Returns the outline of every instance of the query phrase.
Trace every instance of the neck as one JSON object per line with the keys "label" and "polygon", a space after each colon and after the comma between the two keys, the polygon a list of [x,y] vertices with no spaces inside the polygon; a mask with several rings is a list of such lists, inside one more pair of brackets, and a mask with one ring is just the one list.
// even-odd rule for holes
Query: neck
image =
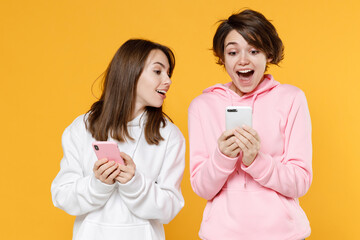
{"label": "neck", "polygon": [[140,107],[135,107],[134,112],[133,112],[131,120],[135,119],[136,117],[140,115],[145,111],[145,107],[139,108]]}
{"label": "neck", "polygon": [[240,97],[244,95],[244,93],[243,93],[236,87],[234,83],[232,83],[229,88],[230,89],[239,95]]}

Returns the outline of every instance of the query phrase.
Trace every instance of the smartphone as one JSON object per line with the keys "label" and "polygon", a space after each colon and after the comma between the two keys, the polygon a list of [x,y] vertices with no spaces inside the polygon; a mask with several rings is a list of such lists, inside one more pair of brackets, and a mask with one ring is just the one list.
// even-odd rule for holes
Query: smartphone
{"label": "smartphone", "polygon": [[242,125],[247,125],[251,127],[252,127],[252,108],[248,106],[228,106],[226,109],[226,130],[228,130],[233,129],[237,127],[242,127]]}
{"label": "smartphone", "polygon": [[110,161],[114,161],[120,164],[123,164],[124,166],[124,161],[122,157],[120,156],[120,152],[118,148],[117,143],[108,141],[97,141],[92,144],[92,145],[98,160],[105,158],[106,158]]}

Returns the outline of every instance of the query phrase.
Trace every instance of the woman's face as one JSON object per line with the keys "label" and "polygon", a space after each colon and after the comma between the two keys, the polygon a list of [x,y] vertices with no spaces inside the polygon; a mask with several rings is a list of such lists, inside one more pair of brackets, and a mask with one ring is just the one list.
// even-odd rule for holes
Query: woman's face
{"label": "woman's face", "polygon": [[169,76],[169,68],[170,68],[168,60],[165,54],[161,50],[155,49],[149,53],[145,65],[137,84],[134,117],[135,117],[143,111],[146,106],[157,107],[161,107],[172,82]]}
{"label": "woman's face", "polygon": [[267,59],[266,55],[261,51],[250,45],[248,43],[236,30],[232,30],[225,39],[224,46],[224,64],[227,72],[231,78],[233,84],[229,87],[231,89],[241,96],[254,90],[262,80],[263,78],[267,62],[271,62],[271,59]]}

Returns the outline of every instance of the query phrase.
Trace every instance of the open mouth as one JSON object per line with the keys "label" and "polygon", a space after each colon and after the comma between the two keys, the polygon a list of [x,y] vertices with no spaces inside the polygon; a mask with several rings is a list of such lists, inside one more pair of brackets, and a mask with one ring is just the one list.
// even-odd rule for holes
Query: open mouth
{"label": "open mouth", "polygon": [[241,70],[236,72],[239,77],[242,78],[249,78],[254,74],[254,70]]}
{"label": "open mouth", "polygon": [[162,95],[166,95],[166,91],[162,90],[156,90],[156,92]]}

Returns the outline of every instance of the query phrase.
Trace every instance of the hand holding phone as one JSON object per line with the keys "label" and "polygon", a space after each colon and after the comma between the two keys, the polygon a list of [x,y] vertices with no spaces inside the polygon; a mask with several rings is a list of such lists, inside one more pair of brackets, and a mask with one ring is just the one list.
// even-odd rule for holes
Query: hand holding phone
{"label": "hand holding phone", "polygon": [[107,159],[103,158],[104,159],[97,160],[94,165],[93,170],[95,177],[102,182],[110,185],[114,184],[116,180],[115,180],[119,175],[121,171],[120,166],[123,166],[121,165],[120,165],[114,161],[108,161]]}
{"label": "hand holding phone", "polygon": [[116,143],[115,142],[105,141],[97,141],[92,144],[92,145],[98,160],[105,158],[106,158],[110,161],[114,161],[117,163],[124,165],[124,161],[120,154],[120,152]]}

